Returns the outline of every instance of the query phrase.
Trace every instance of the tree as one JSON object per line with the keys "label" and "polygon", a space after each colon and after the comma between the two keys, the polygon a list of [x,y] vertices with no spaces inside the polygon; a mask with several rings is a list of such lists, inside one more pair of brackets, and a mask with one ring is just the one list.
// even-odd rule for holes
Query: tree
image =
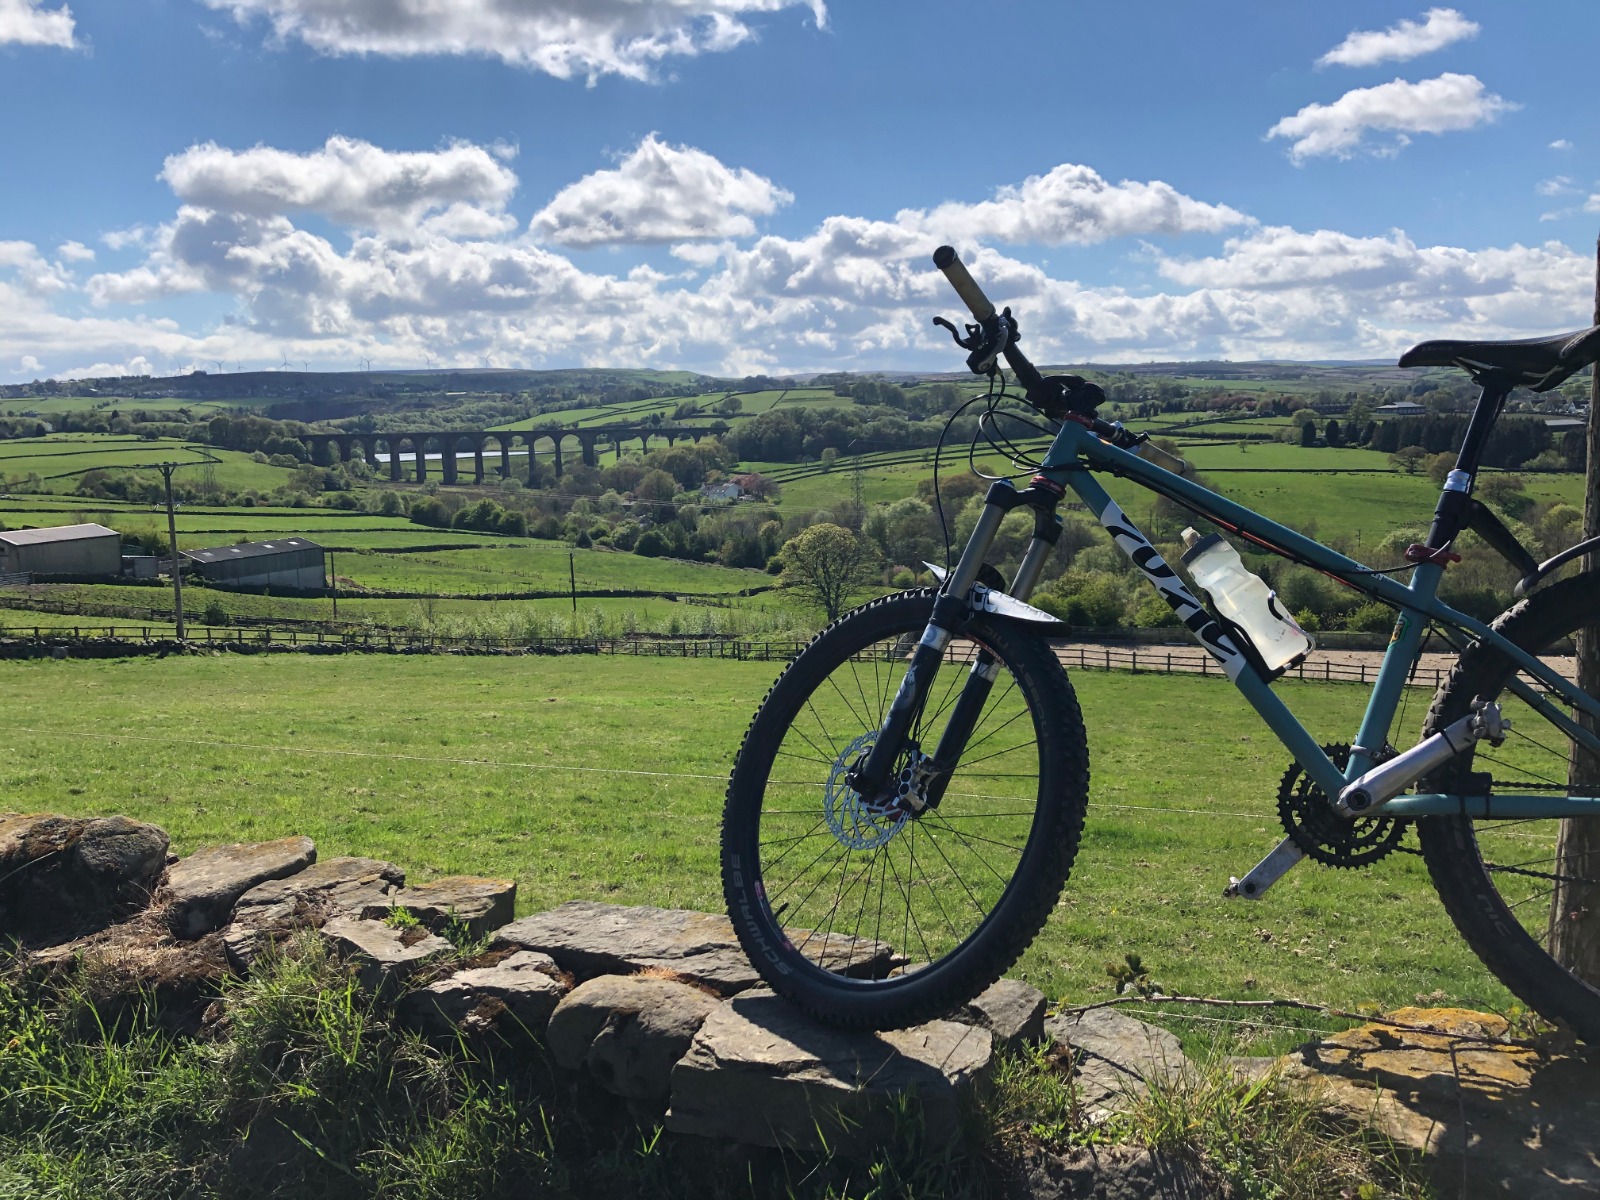
{"label": "tree", "polygon": [[1317,430],[1313,420],[1308,420],[1300,425],[1299,444],[1303,447],[1314,447],[1317,443]]}
{"label": "tree", "polygon": [[825,523],[812,526],[784,544],[780,553],[783,566],[780,584],[822,607],[830,622],[843,611],[850,596],[872,581],[878,559],[874,551],[852,531],[837,525]]}
{"label": "tree", "polygon": [[1337,419],[1330,418],[1324,430],[1324,439],[1329,447],[1341,447],[1344,443],[1344,437],[1343,432]]}
{"label": "tree", "polygon": [[[1600,820],[1593,818],[1566,818],[1560,824],[1556,850],[1559,873],[1571,879],[1555,883],[1549,918],[1549,946],[1552,957],[1590,984],[1600,986],[1600,889],[1582,879],[1592,878],[1595,863],[1600,862]],[[1589,415],[1587,419],[1587,458],[1583,533],[1586,539],[1600,535],[1600,368],[1591,372]],[[1576,638],[1577,684],[1589,696],[1600,694],[1600,631],[1593,623],[1579,630]],[[1600,783],[1600,758],[1574,742],[1569,771],[1569,790],[1578,795],[1595,795],[1595,785]],[[1597,242],[1595,318],[1600,323],[1600,242]],[[1576,713],[1580,725],[1592,732],[1600,731],[1600,723],[1584,713]],[[1587,554],[1582,567],[1588,572],[1600,567],[1600,555]]]}

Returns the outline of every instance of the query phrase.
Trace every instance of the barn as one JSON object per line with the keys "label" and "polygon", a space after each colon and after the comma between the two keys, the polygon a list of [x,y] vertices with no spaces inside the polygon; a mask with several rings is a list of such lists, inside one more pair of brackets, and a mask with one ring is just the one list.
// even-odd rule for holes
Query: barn
{"label": "barn", "polygon": [[326,585],[323,547],[304,538],[285,538],[262,542],[255,542],[183,552],[191,573],[221,585],[276,587],[302,589],[320,589]]}
{"label": "barn", "polygon": [[86,576],[117,576],[121,570],[121,536],[115,531],[98,524],[79,524],[59,527],[0,531],[0,574],[14,574]]}

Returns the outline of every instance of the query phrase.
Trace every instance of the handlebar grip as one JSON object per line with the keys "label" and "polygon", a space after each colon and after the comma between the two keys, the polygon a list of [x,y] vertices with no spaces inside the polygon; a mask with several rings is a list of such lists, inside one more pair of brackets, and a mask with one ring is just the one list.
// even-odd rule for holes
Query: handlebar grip
{"label": "handlebar grip", "polygon": [[943,272],[957,293],[978,321],[985,321],[995,315],[996,309],[973,279],[953,247],[944,244],[933,253],[934,266]]}

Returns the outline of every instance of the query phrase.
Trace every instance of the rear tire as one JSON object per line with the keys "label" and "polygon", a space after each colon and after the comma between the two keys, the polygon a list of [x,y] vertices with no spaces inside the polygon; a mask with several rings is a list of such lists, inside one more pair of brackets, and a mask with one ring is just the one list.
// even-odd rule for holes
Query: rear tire
{"label": "rear tire", "polygon": [[884,1029],[915,1024],[949,1012],[987,988],[1020,956],[1054,907],[1076,852],[1087,802],[1087,752],[1081,715],[1068,678],[1048,645],[1024,625],[980,615],[952,641],[910,739],[930,755],[979,654],[992,654],[999,670],[961,762],[950,774],[940,802],[919,812],[871,809],[842,780],[879,726],[932,611],[934,592],[925,590],[884,597],[847,614],[824,630],[779,677],[752,721],[730,778],[722,829],[723,883],[729,914],[746,951],[766,982],[803,1011],[838,1027]]}
{"label": "rear tire", "polygon": [[[1439,896],[1466,942],[1506,987],[1546,1019],[1567,1024],[1583,1041],[1600,1045],[1600,990],[1561,964],[1551,952],[1553,875],[1588,881],[1591,903],[1600,904],[1600,856],[1558,856],[1561,820],[1493,821],[1437,816],[1418,821],[1420,846]],[[1470,712],[1474,699],[1496,700],[1512,723],[1507,742],[1497,749],[1484,742],[1460,756],[1428,786],[1452,792],[1464,786],[1465,772],[1489,772],[1496,781],[1491,793],[1527,790],[1503,786],[1515,780],[1566,793],[1571,747],[1567,734],[1505,689],[1517,672],[1509,660],[1480,643],[1465,650],[1432,704],[1424,732],[1430,735]],[[1550,665],[1563,652],[1566,639],[1580,628],[1600,626],[1599,572],[1559,581],[1514,606],[1493,623],[1496,631]],[[1591,832],[1598,817],[1578,818]]]}

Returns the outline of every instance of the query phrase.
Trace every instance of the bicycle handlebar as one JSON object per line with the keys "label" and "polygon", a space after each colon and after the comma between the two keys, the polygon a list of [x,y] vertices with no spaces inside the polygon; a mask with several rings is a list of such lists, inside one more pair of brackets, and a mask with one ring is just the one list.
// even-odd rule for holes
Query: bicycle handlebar
{"label": "bicycle handlebar", "polygon": [[976,319],[981,323],[987,321],[996,314],[996,309],[970,274],[953,247],[943,244],[933,254],[934,265],[943,273]]}

